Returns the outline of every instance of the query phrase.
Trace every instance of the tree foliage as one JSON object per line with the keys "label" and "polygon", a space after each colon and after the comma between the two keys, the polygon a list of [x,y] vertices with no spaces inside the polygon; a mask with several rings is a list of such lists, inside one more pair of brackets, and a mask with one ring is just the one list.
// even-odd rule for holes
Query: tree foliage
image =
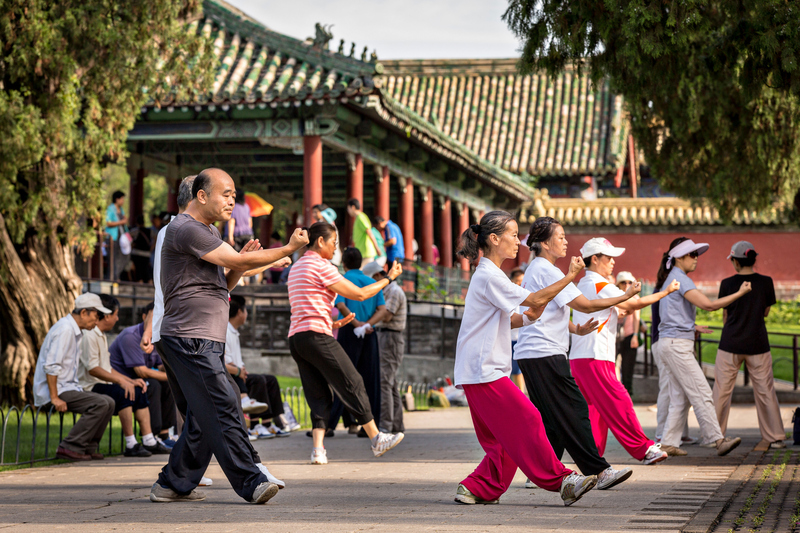
{"label": "tree foliage", "polygon": [[664,188],[687,198],[706,197],[720,209],[722,215],[728,217],[737,209],[761,209],[778,199],[793,195],[800,183],[800,69],[800,5],[789,0],[656,0],[511,0],[503,18],[524,44],[520,67],[523,72],[546,71],[553,76],[569,67],[588,70],[594,83],[606,77],[613,89],[624,96],[634,136],[643,149],[652,171]]}
{"label": "tree foliage", "polygon": [[202,73],[211,71],[212,51],[202,39],[186,31],[185,23],[200,9],[198,0],[138,0],[131,2],[112,0],[53,1],[47,0],[0,0],[0,214],[4,216],[9,234],[19,244],[30,231],[55,233],[65,242],[93,242],[94,234],[82,219],[100,219],[102,206],[101,171],[108,162],[125,159],[125,139],[147,99],[174,90],[178,100],[188,100],[196,90],[206,90],[212,80]]}

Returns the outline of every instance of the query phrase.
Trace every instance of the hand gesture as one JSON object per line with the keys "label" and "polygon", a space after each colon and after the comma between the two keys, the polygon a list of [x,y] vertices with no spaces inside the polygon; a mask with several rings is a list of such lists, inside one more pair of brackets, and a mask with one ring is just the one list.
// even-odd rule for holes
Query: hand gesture
{"label": "hand gesture", "polygon": [[547,306],[541,306],[537,307],[531,307],[526,309],[523,313],[529,320],[534,321],[538,320],[541,315],[546,307]]}
{"label": "hand gesture", "polygon": [[140,347],[142,351],[148,354],[152,352],[154,346],[151,342],[151,338],[152,334],[145,328],[144,333],[140,341]]}
{"label": "hand gesture", "polygon": [[126,399],[133,401],[135,400],[135,387],[132,381],[124,381],[119,384],[124,391]]}
{"label": "hand gesture", "polygon": [[257,251],[263,249],[258,239],[252,240],[251,238],[243,247],[240,252],[240,254],[244,254],[250,252]]}
{"label": "hand gesture", "polygon": [[628,287],[625,294],[630,298],[637,294],[641,293],[641,282],[637,281],[628,286]]}
{"label": "hand gesture", "polygon": [[738,292],[739,292],[743,295],[748,293],[751,292],[752,288],[751,286],[751,282],[747,281],[746,281],[742,283]]}
{"label": "hand gesture", "polygon": [[569,274],[577,275],[585,266],[585,264],[582,258],[578,256],[571,258],[569,269]]}
{"label": "hand gesture", "polygon": [[241,367],[240,376],[239,376],[242,380],[246,380],[248,376],[248,373],[245,367],[243,366]]}
{"label": "hand gesture", "polygon": [[370,334],[374,332],[374,329],[372,325],[368,323],[366,323],[364,324],[365,328],[365,334]]}
{"label": "hand gesture", "polygon": [[55,408],[57,412],[61,412],[62,413],[67,411],[67,403],[59,398],[57,397],[52,399],[51,398],[51,403]]}
{"label": "hand gesture", "polygon": [[273,264],[272,268],[284,268],[289,266],[293,263],[291,257],[287,256],[280,259]]}
{"label": "hand gesture", "polygon": [[600,324],[596,319],[592,318],[582,325],[580,324],[575,324],[575,334],[580,336],[584,336],[596,330]]}
{"label": "hand gesture", "polygon": [[667,288],[667,289],[668,294],[672,294],[671,293],[679,290],[680,288],[680,282],[676,279],[674,279]]}
{"label": "hand gesture", "polygon": [[388,277],[393,280],[400,276],[403,270],[401,265],[398,261],[394,261],[388,273]]}
{"label": "hand gesture", "polygon": [[338,329],[347,324],[351,322],[355,319],[355,313],[350,312],[350,314],[338,320],[333,322],[332,329]]}
{"label": "hand gesture", "polygon": [[294,250],[297,250],[309,244],[309,237],[307,231],[301,228],[297,228],[293,233],[290,239],[289,243],[289,247]]}
{"label": "hand gesture", "polygon": [[695,332],[705,334],[709,334],[713,333],[713,330],[706,326],[699,325],[695,325]]}
{"label": "hand gesture", "polygon": [[147,391],[147,383],[144,379],[138,378],[133,380],[132,381],[133,385],[142,389],[142,393]]}

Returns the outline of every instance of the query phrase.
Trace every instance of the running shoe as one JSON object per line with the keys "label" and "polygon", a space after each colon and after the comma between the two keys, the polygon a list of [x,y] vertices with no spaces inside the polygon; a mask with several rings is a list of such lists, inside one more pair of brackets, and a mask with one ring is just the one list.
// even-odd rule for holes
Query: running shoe
{"label": "running shoe", "polygon": [[654,444],[649,447],[643,460],[643,465],[649,465],[657,463],[663,461],[667,459],[668,455],[665,451],[661,449],[661,445],[659,442],[658,444]]}
{"label": "running shoe", "polygon": [[133,447],[128,447],[124,450],[123,455],[127,457],[149,457],[153,454],[146,449],[142,444],[137,442]]}
{"label": "running shoe", "polygon": [[261,463],[257,463],[256,465],[259,469],[268,479],[268,481],[277,485],[279,489],[285,488],[285,482],[274,477],[269,471],[266,466]]}
{"label": "running shoe", "polygon": [[171,489],[163,487],[156,482],[151,488],[149,498],[151,502],[161,503],[172,502],[195,502],[204,500],[206,497],[204,493],[193,489],[189,494],[181,495]]}
{"label": "running shoe", "polygon": [[[325,434],[325,438],[331,438],[335,437],[335,432],[332,428],[327,428]],[[312,431],[310,430],[306,432],[306,436],[308,437],[312,437]]]}
{"label": "running shoe", "polygon": [[278,428],[274,423],[270,425],[270,427],[265,429],[274,437],[287,437],[292,436],[290,432],[280,428]]}
{"label": "running shoe", "polygon": [[741,444],[741,438],[737,437],[734,438],[726,437],[717,441],[717,455],[722,456],[726,455]]}
{"label": "running shoe", "polygon": [[402,441],[404,437],[404,433],[391,434],[379,432],[371,441],[371,448],[375,457],[379,457],[381,456],[393,448]]}
{"label": "running shoe", "polygon": [[279,487],[274,483],[268,481],[257,486],[249,503],[258,504],[265,504],[278,493]]}
{"label": "running shoe", "polygon": [[661,450],[665,452],[670,456],[685,456],[689,453],[678,447],[667,445],[661,444]]}
{"label": "running shoe", "polygon": [[535,489],[539,487],[534,483],[534,482],[529,479],[526,479],[525,486],[526,489]]}
{"label": "running shoe", "polygon": [[498,504],[500,499],[488,500],[484,500],[473,494],[462,484],[459,483],[454,501],[458,503],[470,505],[479,504]]}
{"label": "running shoe", "polygon": [[583,476],[574,472],[564,477],[562,483],[560,493],[565,506],[570,506],[579,500],[585,493],[594,488],[597,483],[597,476]]}
{"label": "running shoe", "polygon": [[177,442],[177,436],[172,436],[168,438],[162,440],[159,436],[154,436],[157,441],[162,443],[163,445],[171,450],[175,445]]}
{"label": "running shoe", "polygon": [[258,440],[258,434],[256,430],[254,429],[250,429],[252,430],[247,430],[249,442],[250,441],[252,442]]}
{"label": "running shoe", "polygon": [[323,448],[313,448],[311,456],[311,465],[324,465],[328,463],[328,460],[326,450]]}
{"label": "running shoe", "polygon": [[348,428],[348,434],[355,434],[357,435],[359,431],[359,426],[357,425],[350,425]]}
{"label": "running shoe", "polygon": [[685,436],[681,438],[681,440],[682,444],[691,445],[697,444],[699,441],[699,439],[688,436]]}
{"label": "running shoe", "polygon": [[786,445],[784,441],[780,440],[771,443],[769,447],[771,449],[782,449],[786,448]]}
{"label": "running shoe", "polygon": [[262,412],[268,409],[268,405],[265,403],[257,401],[251,398],[243,398],[241,402],[244,413],[257,413]]}
{"label": "running shoe", "polygon": [[293,415],[291,415],[291,419],[286,414],[280,414],[279,417],[285,429],[291,432],[301,429],[301,425],[297,422]]}
{"label": "running shoe", "polygon": [[609,467],[598,475],[596,488],[599,490],[606,490],[623,482],[632,476],[632,469],[627,467],[620,470],[616,470],[611,467]]}
{"label": "running shoe", "polygon": [[276,436],[266,427],[262,424],[258,424],[249,431],[253,432],[254,431],[258,439],[270,439]]}
{"label": "running shoe", "polygon": [[203,486],[203,487],[207,486],[211,486],[213,484],[213,480],[212,479],[205,476],[203,476],[200,481],[199,486]]}

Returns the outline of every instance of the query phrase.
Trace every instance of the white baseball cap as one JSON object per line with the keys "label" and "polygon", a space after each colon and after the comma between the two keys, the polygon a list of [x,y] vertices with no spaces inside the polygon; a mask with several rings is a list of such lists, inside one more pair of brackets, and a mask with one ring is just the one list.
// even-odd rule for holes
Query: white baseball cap
{"label": "white baseball cap", "polygon": [[101,299],[97,294],[87,292],[87,293],[82,294],[76,298],[74,306],[75,309],[94,309],[105,314],[111,314],[114,312],[103,306]]}
{"label": "white baseball cap", "polygon": [[580,251],[583,258],[590,257],[597,254],[613,257],[618,257],[624,253],[626,249],[619,247],[614,247],[608,239],[599,237],[597,238],[592,238],[584,244]]}
{"label": "white baseball cap", "polygon": [[369,277],[373,277],[377,273],[383,271],[383,269],[377,262],[373,261],[364,266],[361,270],[363,274]]}
{"label": "white baseball cap", "polygon": [[616,285],[623,281],[635,283],[636,280],[630,271],[622,271],[617,274],[616,279]]}

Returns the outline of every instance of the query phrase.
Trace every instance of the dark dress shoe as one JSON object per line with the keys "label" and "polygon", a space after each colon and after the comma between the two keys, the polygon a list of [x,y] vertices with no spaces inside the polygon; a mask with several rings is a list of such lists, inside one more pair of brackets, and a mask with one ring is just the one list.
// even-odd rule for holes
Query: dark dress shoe
{"label": "dark dress shoe", "polygon": [[156,440],[156,444],[151,446],[143,445],[144,449],[154,455],[161,454],[171,454],[171,449],[167,447],[162,443]]}
{"label": "dark dress shoe", "polygon": [[[328,428],[325,433],[325,437],[328,438],[332,438],[336,435],[333,429]],[[312,431],[307,431],[306,434],[307,437],[312,437]]]}
{"label": "dark dress shoe", "polygon": [[101,453],[97,452],[93,452],[89,454],[91,459],[94,460],[104,460],[104,455]]}
{"label": "dark dress shoe", "polygon": [[56,453],[56,457],[60,459],[64,459],[74,461],[89,461],[93,458],[91,456],[83,453],[75,452],[71,450],[59,446]]}
{"label": "dark dress shoe", "polygon": [[123,453],[124,456],[129,457],[149,457],[153,454],[151,452],[145,449],[141,443],[138,443],[129,449],[127,446]]}
{"label": "dark dress shoe", "polygon": [[357,436],[360,438],[367,438],[368,436],[366,432],[363,427],[358,431]]}

